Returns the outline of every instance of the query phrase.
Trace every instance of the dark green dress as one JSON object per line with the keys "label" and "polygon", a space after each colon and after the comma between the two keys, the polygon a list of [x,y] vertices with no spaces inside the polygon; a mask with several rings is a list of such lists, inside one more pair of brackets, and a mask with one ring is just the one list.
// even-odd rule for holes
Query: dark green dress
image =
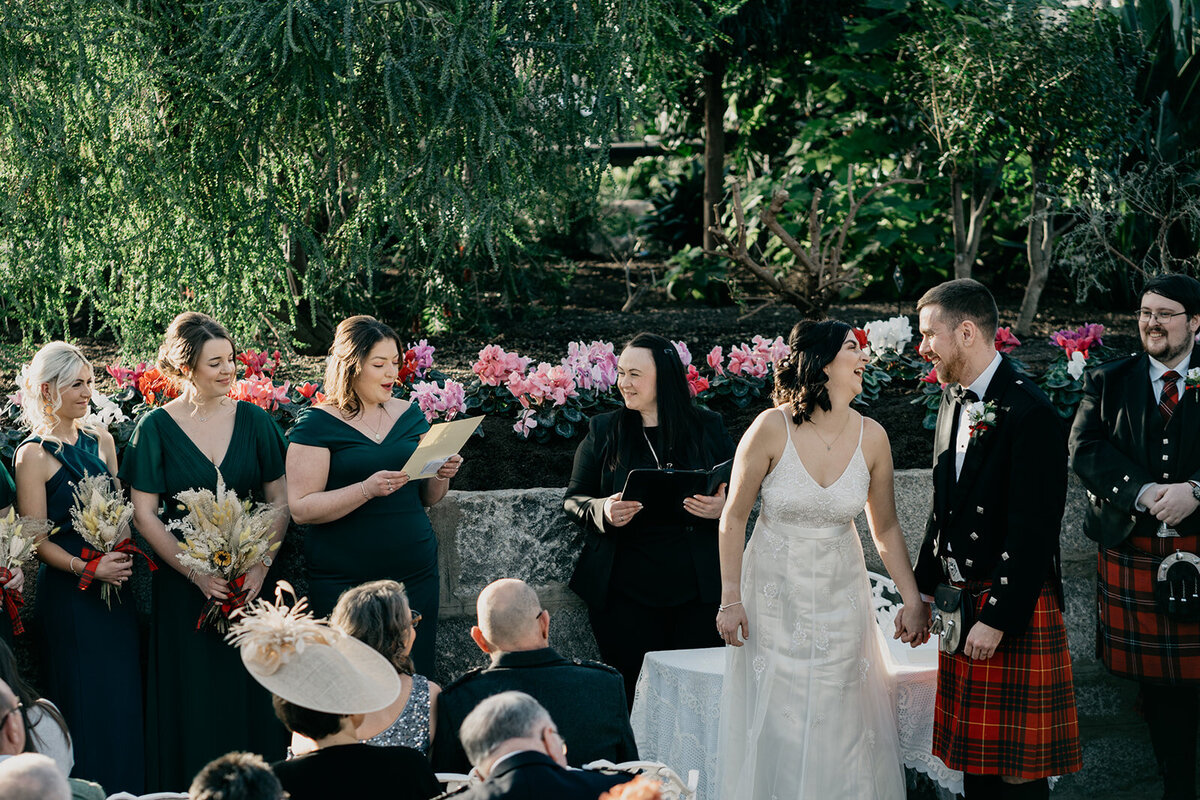
{"label": "dark green dress", "polygon": [[[412,651],[415,673],[434,675],[434,653],[439,602],[438,543],[419,495],[420,481],[413,480],[390,495],[373,498],[339,520],[310,526],[304,540],[310,602],[315,615],[329,615],[342,591],[365,582],[390,578],[404,583],[411,607],[422,614],[422,625]],[[314,407],[303,412],[288,435],[291,443],[326,448],[331,455],[325,491],[359,483],[379,470],[400,470],[416,448],[421,435],[431,428],[416,403],[411,404],[379,443],[328,412]]]}
{"label": "dark green dress", "polygon": [[[15,485],[11,476],[6,468],[0,463],[0,512],[14,504],[16,498]],[[0,638],[12,648],[14,644],[14,638],[12,623],[7,613],[0,609]]]}
{"label": "dark green dress", "polygon": [[[202,593],[180,573],[160,560],[160,568],[153,575],[152,602],[146,701],[147,791],[185,791],[198,771],[211,760],[233,750],[259,753],[270,763],[285,754],[288,733],[274,716],[270,694],[248,675],[237,650],[212,628],[195,629],[205,599]],[[123,456],[119,477],[137,491],[158,494],[166,509],[159,512],[164,521],[184,516],[173,497],[183,490],[201,488],[216,489],[218,471],[164,409],[155,409],[142,416]],[[238,402],[231,442],[220,466],[224,482],[240,496],[262,498],[262,486],[284,475],[285,441],[269,414],[251,403]],[[269,598],[272,590],[265,584],[261,595]]]}

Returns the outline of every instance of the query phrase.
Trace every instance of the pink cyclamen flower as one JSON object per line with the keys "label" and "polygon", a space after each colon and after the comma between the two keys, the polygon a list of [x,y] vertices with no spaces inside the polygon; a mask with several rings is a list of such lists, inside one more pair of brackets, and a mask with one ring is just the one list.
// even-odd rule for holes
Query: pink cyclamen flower
{"label": "pink cyclamen flower", "polygon": [[768,362],[764,356],[751,350],[748,345],[744,344],[731,348],[729,355],[728,371],[732,374],[753,377],[764,377],[768,370]]}
{"label": "pink cyclamen flower", "polygon": [[279,350],[270,355],[264,351],[260,353],[253,350],[248,350],[237,355],[237,360],[246,366],[245,377],[249,379],[267,376],[273,377],[277,367],[280,354]]}
{"label": "pink cyclamen flower", "polygon": [[532,409],[525,409],[519,416],[516,423],[513,427],[514,432],[520,435],[524,438],[528,438],[529,434],[538,424],[535,415],[536,412]]}
{"label": "pink cyclamen flower", "polygon": [[416,345],[410,344],[409,349],[415,359],[417,375],[423,378],[427,371],[433,367],[435,347],[429,345],[426,339],[421,339]]}
{"label": "pink cyclamen flower", "polygon": [[932,384],[938,384],[943,387],[947,384],[945,384],[940,382],[936,369],[936,367],[931,367],[927,373],[920,378],[921,382]]}
{"label": "pink cyclamen flower", "polygon": [[754,351],[759,354],[772,364],[777,363],[787,358],[790,354],[790,348],[784,341],[782,337],[778,336],[773,340],[768,341],[765,337],[755,335],[752,340]]}
{"label": "pink cyclamen flower", "polygon": [[456,415],[466,412],[464,385],[452,380],[447,380],[444,388],[433,382],[417,382],[412,387],[412,397],[425,415],[426,419],[431,422],[440,417],[446,420],[454,419]]}
{"label": "pink cyclamen flower", "polygon": [[596,341],[586,344],[581,341],[568,343],[568,354],[561,362],[561,366],[571,374],[578,388],[584,390],[594,390],[600,392],[608,392],[616,384],[616,373],[617,357],[610,342]]}
{"label": "pink cyclamen flower", "polygon": [[568,399],[577,396],[575,380],[569,370],[560,365],[556,367],[544,362],[526,376],[516,373],[511,374],[506,384],[511,394],[525,405],[525,398],[532,404],[537,405],[548,399],[556,406],[565,404]]}
{"label": "pink cyclamen flower", "polygon": [[141,362],[133,368],[128,368],[122,367],[118,364],[110,365],[106,367],[106,372],[116,380],[118,388],[122,388],[127,385],[136,385],[138,381],[147,370],[149,368],[146,362]]}
{"label": "pink cyclamen flower", "polygon": [[706,361],[709,367],[714,370],[717,375],[724,375],[723,358],[723,348],[720,346],[716,346],[706,355]]}
{"label": "pink cyclamen flower", "polygon": [[492,386],[498,386],[507,382],[512,373],[522,373],[528,367],[530,359],[520,356],[515,353],[507,353],[497,345],[487,345],[479,352],[479,358],[471,368],[482,383]]}
{"label": "pink cyclamen flower", "polygon": [[700,376],[697,367],[693,364],[689,364],[687,368],[687,379],[690,397],[694,398],[700,393],[709,389],[710,384],[707,378]]}
{"label": "pink cyclamen flower", "polygon": [[1002,353],[1009,353],[1021,344],[1020,340],[1013,334],[1009,326],[997,328],[994,342],[996,350]]}
{"label": "pink cyclamen flower", "polygon": [[685,343],[681,341],[672,341],[671,343],[674,347],[683,365],[686,367],[692,364],[692,356],[689,349]]}
{"label": "pink cyclamen flower", "polygon": [[268,411],[274,410],[281,404],[290,402],[288,395],[290,383],[286,382],[280,386],[275,386],[270,378],[264,376],[260,378],[248,378],[238,381],[230,391],[229,396],[236,400],[248,401]]}
{"label": "pink cyclamen flower", "polygon": [[314,396],[319,388],[319,384],[306,382],[295,387],[298,393],[307,399],[312,400]]}

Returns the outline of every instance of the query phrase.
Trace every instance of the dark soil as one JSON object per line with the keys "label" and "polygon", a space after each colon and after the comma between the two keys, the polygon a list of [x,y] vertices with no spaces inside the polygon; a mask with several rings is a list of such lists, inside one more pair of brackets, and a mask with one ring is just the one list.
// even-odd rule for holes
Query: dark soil
{"label": "dark soil", "polygon": [[[492,333],[455,333],[428,337],[436,349],[435,361],[437,368],[464,382],[471,377],[470,368],[484,344],[493,343],[538,361],[559,362],[571,341],[605,340],[619,347],[638,331],[651,331],[687,343],[698,364],[714,345],[725,347],[749,341],[755,335],[783,337],[802,316],[798,309],[752,297],[744,306],[715,307],[671,301],[660,288],[648,289],[630,312],[621,310],[627,299],[624,268],[614,263],[584,262],[577,265],[571,281],[555,301],[538,304],[520,320],[494,322]],[[465,465],[455,481],[455,489],[476,490],[566,486],[578,440],[568,441],[557,438],[544,445],[513,434],[511,419],[488,418],[481,427],[484,435],[473,439],[464,450]],[[1061,351],[1048,340],[1053,331],[1090,322],[1103,323],[1109,332],[1104,343],[1122,353],[1139,349],[1131,317],[1075,305],[1065,288],[1052,285],[1045,292],[1033,332],[1013,354],[1038,375]],[[880,421],[889,434],[896,469],[928,467],[932,448],[932,432],[923,428],[924,408],[911,402],[919,392],[915,382],[893,381],[863,413]],[[856,325],[900,314],[907,314],[916,329],[915,298],[900,303],[860,302],[831,308],[830,315]],[[295,356],[286,358],[276,380],[320,380],[324,358]],[[769,402],[765,397],[742,409],[716,405],[735,441]],[[1002,326],[1015,323],[1021,296],[1019,291],[998,292]],[[97,364],[111,363],[117,356],[112,343],[85,340],[82,345]],[[106,375],[100,374],[101,390],[110,391]],[[3,366],[6,377],[12,374],[12,365]]]}

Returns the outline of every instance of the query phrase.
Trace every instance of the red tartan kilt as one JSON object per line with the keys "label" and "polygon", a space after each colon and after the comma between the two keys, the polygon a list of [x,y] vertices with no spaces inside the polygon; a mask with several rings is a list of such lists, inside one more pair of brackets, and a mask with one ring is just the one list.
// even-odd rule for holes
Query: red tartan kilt
{"label": "red tartan kilt", "polygon": [[[1019,636],[1004,636],[995,654],[987,661],[976,661],[961,655],[940,654],[934,718],[933,753],[951,768],[979,775],[1004,775],[1032,779],[1076,772],[1082,767],[1070,655],[1059,603],[1052,586],[1045,586],[1037,603],[1027,630]],[[981,593],[976,601],[978,613],[986,599],[986,583],[970,582],[968,590]]]}
{"label": "red tartan kilt", "polygon": [[1155,574],[1161,558],[1178,548],[1196,553],[1197,536],[1180,539],[1143,536],[1134,536],[1114,548],[1100,548],[1098,556],[1098,644],[1099,654],[1107,668],[1116,675],[1133,679],[1174,684],[1200,684],[1200,622],[1183,622],[1170,619],[1159,612],[1154,600]]}

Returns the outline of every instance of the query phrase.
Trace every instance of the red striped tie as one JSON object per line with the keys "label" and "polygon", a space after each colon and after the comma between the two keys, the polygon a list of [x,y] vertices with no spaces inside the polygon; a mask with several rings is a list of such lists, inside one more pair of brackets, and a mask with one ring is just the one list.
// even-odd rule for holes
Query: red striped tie
{"label": "red striped tie", "polygon": [[1176,407],[1179,398],[1177,384],[1180,375],[1172,369],[1163,374],[1164,385],[1159,402],[1159,410],[1164,424],[1169,421]]}

